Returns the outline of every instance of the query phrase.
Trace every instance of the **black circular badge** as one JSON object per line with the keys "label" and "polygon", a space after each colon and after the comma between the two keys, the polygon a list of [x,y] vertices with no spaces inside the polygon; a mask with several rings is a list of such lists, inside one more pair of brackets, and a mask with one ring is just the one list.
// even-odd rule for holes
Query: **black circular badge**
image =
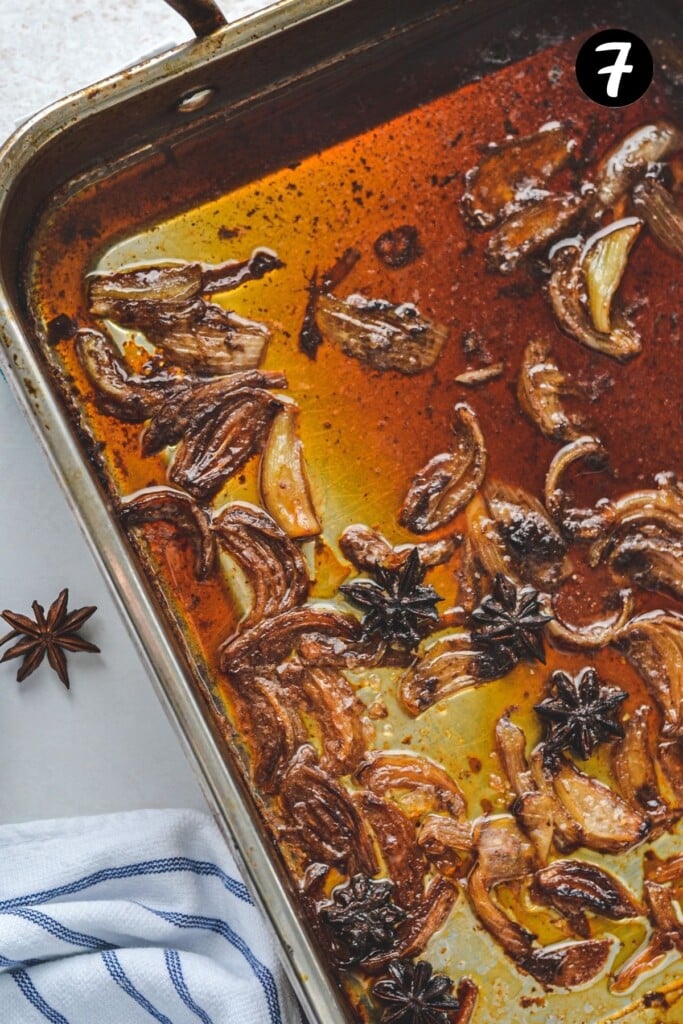
{"label": "black circular badge", "polygon": [[578,54],[575,67],[577,80],[582,90],[591,100],[604,106],[621,107],[633,103],[645,94],[653,78],[653,61],[651,53],[644,41],[632,33],[621,29],[606,29],[591,36],[582,46]]}

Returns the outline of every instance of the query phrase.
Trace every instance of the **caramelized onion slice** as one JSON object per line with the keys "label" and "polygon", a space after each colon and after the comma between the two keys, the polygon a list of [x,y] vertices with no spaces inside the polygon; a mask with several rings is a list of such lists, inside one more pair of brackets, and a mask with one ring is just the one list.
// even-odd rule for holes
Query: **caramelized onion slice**
{"label": "caramelized onion slice", "polygon": [[574,463],[585,459],[592,470],[607,468],[607,452],[599,438],[587,435],[577,437],[557,452],[551,462],[545,481],[545,504],[552,517],[570,537],[580,540],[594,539],[602,534],[611,521],[612,513],[606,502],[592,509],[577,509],[572,506],[563,479],[564,475]]}
{"label": "caramelized onion slice", "polygon": [[645,813],[652,825],[663,825],[668,817],[668,809],[660,794],[650,740],[652,708],[646,705],[641,705],[624,724],[624,736],[614,747],[612,760],[615,777],[620,790],[632,807]]}
{"label": "caramelized onion slice", "polygon": [[362,791],[355,794],[354,799],[361,809],[364,820],[368,823],[375,835],[386,871],[394,884],[394,894],[397,904],[408,911],[421,903],[424,892],[424,877],[428,868],[424,853],[417,842],[414,824],[394,803],[372,792]]}
{"label": "caramelized onion slice", "polygon": [[571,921],[586,910],[612,920],[620,920],[637,917],[645,912],[633,895],[616,878],[593,863],[574,860],[558,860],[538,870],[534,876],[533,887],[534,895],[544,903],[552,905]]}
{"label": "caramelized onion slice", "polygon": [[672,156],[683,147],[683,134],[670,122],[658,121],[632,130],[613,147],[601,161],[595,184],[596,190],[590,209],[592,218],[597,220],[614,205],[647,170],[649,164],[661,162]]}
{"label": "caramelized onion slice", "polygon": [[255,676],[250,681],[248,699],[243,700],[239,715],[241,723],[248,717],[248,724],[246,730],[248,743],[252,753],[251,773],[256,786],[264,793],[277,793],[285,771],[296,751],[305,740],[305,732],[299,718],[283,701],[278,685],[268,677]]}
{"label": "caramelized onion slice", "polygon": [[[360,571],[371,572],[378,568],[394,570],[402,566],[414,548],[411,544],[395,547],[378,531],[362,524],[354,524],[344,529],[339,539],[339,546],[344,556]],[[453,536],[434,541],[416,544],[421,564],[426,567],[432,567],[443,564],[451,558],[457,546],[458,538]]]}
{"label": "caramelized onion slice", "polygon": [[491,679],[505,675],[512,666],[506,649],[501,648],[498,660],[494,654],[487,659],[473,646],[470,635],[466,633],[454,633],[433,644],[427,651],[406,673],[399,682],[399,697],[405,709],[413,716],[418,716],[439,701]]}
{"label": "caramelized onion slice", "polygon": [[562,403],[562,397],[570,395],[577,395],[581,393],[577,386],[571,384],[568,377],[560,370],[555,360],[550,344],[544,340],[536,338],[530,340],[525,348],[517,386],[517,395],[521,408],[531,421],[537,425],[543,435],[553,441],[570,441],[580,436],[582,432],[576,418],[567,414]]}
{"label": "caramelized onion slice", "polygon": [[567,245],[558,250],[552,258],[552,271],[548,285],[548,294],[558,326],[567,334],[586,347],[622,362],[629,360],[641,351],[641,341],[634,329],[626,320],[617,316],[609,334],[602,333],[594,327],[582,302],[582,297],[585,287],[584,269],[581,260],[581,251],[577,246]]}
{"label": "caramelized onion slice", "polygon": [[[458,891],[445,878],[435,878],[429,885],[422,899],[411,911],[409,919],[397,928],[397,940],[391,952],[363,961],[364,971],[371,972],[384,967],[395,957],[415,957],[423,951],[431,938],[446,922],[458,897]],[[455,1024],[468,1019],[459,1013],[455,1020]]]}
{"label": "caramelized onion slice", "polygon": [[572,572],[572,565],[567,553],[567,545],[540,503],[520,488],[516,488],[492,481],[484,489],[484,495],[490,516],[500,537],[516,568],[515,576],[526,580],[540,591],[554,590]]}
{"label": "caramelized onion slice", "polygon": [[166,375],[148,379],[137,376],[131,373],[124,359],[111,341],[98,331],[82,328],[74,335],[78,358],[90,382],[96,390],[100,403],[108,413],[128,422],[143,422],[163,402],[169,390],[182,387],[182,382]]}
{"label": "caramelized onion slice", "polygon": [[485,253],[488,268],[503,274],[512,273],[526,257],[536,254],[556,238],[568,232],[586,204],[586,197],[575,193],[556,194],[546,194],[522,206],[502,223],[490,238]]}
{"label": "caramelized onion slice", "polygon": [[465,403],[457,403],[454,409],[454,430],[455,443],[451,451],[437,455],[415,476],[399,513],[399,523],[417,533],[425,533],[446,525],[467,505],[482,484],[486,471],[487,453],[484,438],[475,412]]}
{"label": "caramelized onion slice", "polygon": [[245,389],[235,397],[226,412],[208,421],[188,434],[179,446],[169,472],[169,478],[201,501],[214,497],[227,481],[264,447],[271,423],[281,404],[280,400],[269,392],[261,389]]}
{"label": "caramelized onion slice", "polygon": [[98,272],[88,277],[88,296],[91,314],[109,319],[116,308],[115,303],[122,301],[147,301],[153,303],[182,303],[194,298],[202,292],[202,269],[199,263],[168,262],[112,272]]}
{"label": "caramelized onion slice", "polygon": [[182,533],[189,538],[195,553],[195,574],[198,579],[205,579],[214,570],[216,559],[216,547],[208,513],[196,503],[192,497],[184,492],[165,487],[155,487],[144,489],[123,498],[120,504],[120,517],[127,530],[160,520],[172,523]]}
{"label": "caramelized onion slice", "polygon": [[663,733],[664,737],[675,737],[683,735],[683,616],[673,612],[653,611],[636,617],[626,624],[620,632],[616,645],[626,656],[645,682],[652,697],[657,703],[664,717]]}
{"label": "caramelized onion slice", "polygon": [[653,927],[653,931],[645,946],[621,967],[612,985],[612,992],[621,993],[633,987],[644,975],[653,973],[663,965],[671,951],[683,952],[683,930],[676,913],[671,892],[662,886],[652,881],[646,881],[644,887],[649,909],[649,916]]}
{"label": "caramelized onion slice", "polygon": [[321,525],[314,506],[301,442],[298,431],[299,409],[289,402],[282,405],[272,422],[261,460],[259,487],[263,503],[275,520],[290,537],[300,539],[315,536],[321,532]]}
{"label": "caramelized onion slice", "polygon": [[553,780],[555,793],[563,807],[580,827],[582,844],[592,850],[614,853],[632,846],[641,841],[650,829],[643,813],[632,809],[622,797],[598,780],[587,775],[568,762],[563,761]]}
{"label": "caramelized onion slice", "polygon": [[288,825],[285,835],[288,841],[298,846],[311,862],[318,861],[331,866],[336,866],[349,875],[360,873],[370,876],[377,874],[378,867],[369,834],[349,793],[342,785],[324,772],[316,762],[316,756],[312,747],[303,745],[295,755],[283,776],[280,793],[283,816]]}
{"label": "caramelized onion slice", "polygon": [[630,252],[637,239],[643,224],[638,218],[625,218],[603,228],[589,239],[583,249],[582,258],[588,297],[588,306],[595,330],[608,335],[612,331],[611,314],[612,301],[625,272]]}
{"label": "caramelized onion slice", "polygon": [[348,355],[380,371],[394,370],[407,375],[419,374],[435,365],[448,334],[447,328],[426,319],[412,303],[396,305],[382,299],[370,300],[359,294],[352,294],[345,300],[324,292],[317,298],[317,322],[322,334]]}
{"label": "caramelized onion slice", "polygon": [[241,633],[262,620],[302,604],[308,595],[309,582],[306,564],[300,550],[265,511],[248,503],[236,502],[223,507],[214,517],[212,527],[220,545],[240,567],[246,576],[253,595],[253,606],[238,627]]}
{"label": "caramelized onion slice", "polygon": [[598,650],[616,642],[625,626],[632,617],[635,605],[631,589],[619,590],[620,608],[616,616],[610,621],[602,621],[580,626],[573,626],[563,621],[558,617],[553,600],[541,603],[543,608],[552,618],[547,627],[548,634],[557,646],[574,650]]}
{"label": "caramelized onion slice", "polygon": [[466,191],[462,200],[462,208],[466,219],[476,227],[487,228],[492,226],[520,203],[534,196],[534,191],[567,163],[575,145],[565,126],[552,122],[533,135],[508,141],[487,151],[481,162],[466,174]]}
{"label": "caramelized onion slice", "polygon": [[200,319],[189,325],[179,323],[169,328],[164,324],[148,326],[143,330],[150,342],[162,351],[166,359],[175,365],[194,370],[200,373],[227,374],[238,370],[258,367],[270,338],[270,330],[267,325],[245,318],[214,304],[201,303],[203,307]]}
{"label": "caramelized onion slice", "polygon": [[632,194],[634,206],[642,215],[655,238],[660,245],[674,256],[683,257],[683,211],[669,191],[654,178],[648,177],[636,185]]}
{"label": "caramelized onion slice", "polygon": [[381,796],[393,795],[404,813],[411,818],[418,818],[430,811],[442,811],[457,817],[465,811],[464,796],[455,781],[442,767],[423,755],[392,751],[375,751],[368,754],[356,773],[358,780],[364,787]]}

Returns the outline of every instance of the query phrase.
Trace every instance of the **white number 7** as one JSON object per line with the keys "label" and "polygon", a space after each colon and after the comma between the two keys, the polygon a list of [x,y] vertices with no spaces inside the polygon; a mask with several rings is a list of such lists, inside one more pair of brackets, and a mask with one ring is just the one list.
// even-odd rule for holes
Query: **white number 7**
{"label": "white number 7", "polygon": [[609,74],[606,90],[607,95],[611,98],[617,98],[619,94],[619,88],[622,76],[633,71],[633,65],[626,63],[631,47],[631,42],[615,42],[603,43],[595,48],[595,52],[606,51],[618,51],[618,56],[614,64],[600,69],[597,74]]}

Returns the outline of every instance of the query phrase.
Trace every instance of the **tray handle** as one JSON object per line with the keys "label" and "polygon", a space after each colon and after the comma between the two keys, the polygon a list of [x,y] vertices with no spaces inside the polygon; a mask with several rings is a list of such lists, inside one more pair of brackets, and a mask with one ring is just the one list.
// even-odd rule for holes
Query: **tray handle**
{"label": "tray handle", "polygon": [[198,37],[207,36],[227,24],[227,20],[214,0],[165,0],[165,2],[185,19]]}

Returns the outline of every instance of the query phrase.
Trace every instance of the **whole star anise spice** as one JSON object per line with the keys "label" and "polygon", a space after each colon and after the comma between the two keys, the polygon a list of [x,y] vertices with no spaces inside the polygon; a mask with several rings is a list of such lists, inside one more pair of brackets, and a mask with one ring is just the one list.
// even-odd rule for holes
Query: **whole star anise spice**
{"label": "whole star anise spice", "polygon": [[96,610],[96,606],[85,607],[67,612],[68,589],[63,589],[46,614],[43,607],[35,600],[32,605],[34,620],[22,614],[8,610],[1,613],[1,617],[12,627],[12,631],[0,640],[0,646],[18,637],[23,637],[16,644],[4,652],[1,662],[17,658],[24,658],[15,678],[20,682],[29,676],[42,662],[46,654],[50,665],[66,688],[70,686],[65,652],[87,652],[100,653],[97,646],[77,635],[80,629]]}
{"label": "whole star anise spice", "polygon": [[620,706],[627,697],[627,693],[615,687],[603,686],[594,667],[583,667],[575,677],[559,669],[550,676],[550,685],[555,691],[555,695],[547,698],[535,706],[536,712],[550,724],[544,746],[544,760],[549,768],[556,765],[558,756],[565,750],[570,750],[586,760],[598,745],[606,740],[624,737],[623,727],[615,717]]}
{"label": "whole star anise spice", "polygon": [[397,569],[376,568],[375,579],[361,579],[343,585],[340,589],[348,601],[367,611],[362,620],[362,628],[367,635],[380,634],[389,641],[410,648],[415,647],[427,630],[430,621],[438,622],[438,613],[435,606],[442,599],[431,586],[421,585],[426,571],[421,563],[418,548],[413,548],[403,564]]}
{"label": "whole star anise spice", "polygon": [[515,659],[537,660],[545,664],[545,655],[542,636],[545,625],[552,617],[541,612],[538,592],[531,586],[517,587],[513,581],[499,572],[495,578],[492,591],[470,615],[473,622],[472,637],[477,646],[486,649],[501,645],[506,648]]}
{"label": "whole star anise spice", "polygon": [[405,912],[392,902],[393,883],[386,879],[375,880],[359,874],[352,877],[348,883],[335,889],[332,894],[332,900],[320,907],[320,918],[329,929],[335,943],[341,947],[346,957],[344,966],[352,966],[373,955],[390,949],[394,940],[395,927],[407,918]]}
{"label": "whole star anise spice", "polygon": [[426,961],[414,962],[399,958],[388,965],[388,977],[377,982],[372,989],[373,996],[387,1006],[381,1019],[381,1024],[448,1024],[452,1014],[459,1009],[459,1001],[452,996],[453,982],[447,975],[433,973],[433,966]]}

